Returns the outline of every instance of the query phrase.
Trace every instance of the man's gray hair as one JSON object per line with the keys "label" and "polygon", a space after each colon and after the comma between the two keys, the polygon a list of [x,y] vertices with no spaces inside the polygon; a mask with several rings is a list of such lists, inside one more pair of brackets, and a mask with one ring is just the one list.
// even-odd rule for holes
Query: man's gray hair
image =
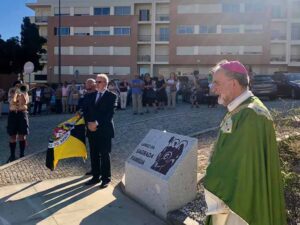
{"label": "man's gray hair", "polygon": [[225,75],[233,79],[237,80],[240,85],[245,88],[247,88],[249,85],[249,76],[244,74],[233,72],[229,72],[231,71],[223,70],[225,71]]}
{"label": "man's gray hair", "polygon": [[107,86],[109,82],[109,79],[107,75],[105,74],[99,74],[98,73],[97,78],[100,78],[105,79]]}
{"label": "man's gray hair", "polygon": [[95,79],[91,78],[88,78],[86,81],[86,83],[96,83]]}

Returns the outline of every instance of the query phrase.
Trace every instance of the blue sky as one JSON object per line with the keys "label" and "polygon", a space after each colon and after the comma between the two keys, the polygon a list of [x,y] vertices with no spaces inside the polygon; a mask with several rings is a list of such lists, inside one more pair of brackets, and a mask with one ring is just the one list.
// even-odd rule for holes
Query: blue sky
{"label": "blue sky", "polygon": [[18,36],[20,37],[21,27],[23,17],[28,16],[32,16],[34,15],[34,11],[30,9],[25,6],[25,3],[33,3],[37,1],[35,0],[1,0],[1,4],[0,23],[0,32],[1,38],[5,40],[11,37]]}

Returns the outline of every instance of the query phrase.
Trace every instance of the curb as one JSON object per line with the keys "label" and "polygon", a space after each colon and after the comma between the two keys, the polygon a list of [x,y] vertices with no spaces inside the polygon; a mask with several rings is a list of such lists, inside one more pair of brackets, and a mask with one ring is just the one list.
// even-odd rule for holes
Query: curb
{"label": "curb", "polygon": [[40,150],[42,151],[35,152],[23,157],[16,160],[12,162],[4,164],[5,165],[0,166],[0,170],[5,169],[8,167],[12,166],[28,159],[36,155],[47,151],[48,150]]}
{"label": "curb", "polygon": [[205,129],[201,131],[196,132],[188,134],[186,135],[189,136],[194,137],[199,135],[207,133],[213,131],[217,130],[219,127],[220,126],[215,126],[217,127],[213,127],[211,128]]}

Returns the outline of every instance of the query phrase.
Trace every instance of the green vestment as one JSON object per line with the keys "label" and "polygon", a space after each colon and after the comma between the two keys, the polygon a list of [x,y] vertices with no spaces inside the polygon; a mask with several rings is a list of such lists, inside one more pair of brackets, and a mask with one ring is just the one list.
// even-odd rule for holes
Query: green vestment
{"label": "green vestment", "polygon": [[[238,215],[250,225],[286,225],[286,217],[282,181],[280,170],[279,156],[277,146],[273,122],[270,113],[260,100],[256,97],[250,97],[230,113],[229,111],[222,122],[217,141],[215,144],[210,163],[207,169],[204,181],[204,187],[209,191],[222,200],[232,211]],[[212,224],[210,216],[207,219],[207,224]]]}

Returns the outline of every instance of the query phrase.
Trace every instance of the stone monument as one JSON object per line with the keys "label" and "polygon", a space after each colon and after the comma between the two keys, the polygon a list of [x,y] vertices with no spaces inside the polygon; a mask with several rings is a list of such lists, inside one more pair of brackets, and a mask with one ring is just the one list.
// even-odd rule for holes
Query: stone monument
{"label": "stone monument", "polygon": [[144,205],[156,214],[166,219],[168,212],[179,208],[191,201],[196,197],[197,185],[197,139],[180,135],[152,129],[140,143],[126,161],[125,166],[125,176],[124,180],[126,193],[133,198]]}

